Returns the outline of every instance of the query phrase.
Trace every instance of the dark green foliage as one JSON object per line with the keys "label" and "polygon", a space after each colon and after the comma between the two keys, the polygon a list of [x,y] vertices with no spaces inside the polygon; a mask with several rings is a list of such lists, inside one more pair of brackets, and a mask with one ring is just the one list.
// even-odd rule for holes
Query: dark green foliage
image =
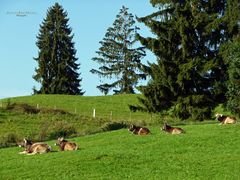
{"label": "dark green foliage", "polygon": [[83,95],[82,89],[80,89],[80,83],[83,79],[79,79],[79,75],[78,71],[80,64],[76,64],[77,58],[75,57],[76,51],[74,48],[73,35],[71,35],[71,28],[68,27],[68,21],[67,14],[60,5],[57,3],[48,10],[46,18],[40,26],[40,31],[37,37],[38,40],[36,44],[39,49],[38,57],[34,58],[38,64],[38,68],[35,69],[36,74],[32,77],[42,85],[39,91],[34,88],[34,93],[41,94],[64,94],[79,95]]}
{"label": "dark green foliage", "polygon": [[225,19],[225,21],[228,25],[228,34],[233,40],[226,43],[221,46],[221,52],[226,64],[228,65],[228,72],[229,80],[227,83],[228,90],[227,93],[227,107],[231,112],[237,114],[239,117],[240,113],[240,97],[239,99],[240,91],[240,4],[238,0],[229,0],[228,3]]}
{"label": "dark green foliage", "polygon": [[139,88],[145,97],[139,99],[143,106],[132,106],[132,109],[139,110],[144,110],[150,112],[160,112],[171,109],[174,115],[181,119],[186,119],[191,118],[199,120],[203,120],[210,117],[211,111],[217,104],[226,100],[225,94],[226,90],[225,82],[227,79],[227,73],[226,65],[219,53],[219,48],[222,43],[227,41],[231,37],[231,33],[227,30],[229,26],[226,22],[227,17],[225,16],[226,4],[225,0],[218,1],[218,0],[205,1],[197,0],[193,1],[151,0],[152,5],[158,9],[155,13],[153,13],[148,16],[137,19],[150,28],[152,32],[155,36],[146,38],[139,35],[138,38],[140,42],[155,54],[157,58],[157,63],[149,63],[149,72],[151,79],[147,85]]}
{"label": "dark green foliage", "polygon": [[106,123],[100,128],[104,131],[111,131],[120,129],[125,128],[129,127],[128,126],[125,122],[108,122]]}
{"label": "dark green foliage", "polygon": [[140,69],[142,68],[141,60],[145,55],[144,47],[134,48],[133,47],[136,42],[135,36],[138,29],[138,27],[134,26],[135,22],[134,17],[131,13],[128,13],[128,8],[123,6],[116,18],[113,24],[113,27],[109,27],[102,41],[100,41],[101,46],[97,52],[98,56],[91,59],[100,64],[99,70],[93,68],[90,72],[97,74],[100,78],[105,77],[110,79],[115,78],[115,81],[111,83],[104,83],[97,86],[100,91],[106,95],[112,90],[117,94],[124,94],[122,93],[130,94],[134,93],[134,88],[140,79],[144,79],[145,76]]}
{"label": "dark green foliage", "polygon": [[229,37],[231,38],[237,35],[239,35],[240,29],[240,5],[239,0],[228,0],[227,3],[227,8],[225,16],[224,15],[225,22],[227,25],[227,32]]}
{"label": "dark green foliage", "polygon": [[228,72],[229,77],[228,86],[228,90],[227,95],[228,99],[227,106],[230,111],[238,115],[239,117],[240,113],[240,38],[238,37],[232,42],[227,45],[227,50],[228,52],[226,57],[225,58],[225,59],[229,65]]}

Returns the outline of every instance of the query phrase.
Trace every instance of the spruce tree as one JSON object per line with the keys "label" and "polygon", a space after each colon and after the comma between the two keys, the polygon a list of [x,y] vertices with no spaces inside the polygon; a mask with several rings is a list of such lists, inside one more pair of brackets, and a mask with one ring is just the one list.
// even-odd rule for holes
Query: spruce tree
{"label": "spruce tree", "polygon": [[120,13],[116,16],[116,20],[114,21],[113,26],[108,28],[104,38],[100,42],[101,46],[97,52],[98,56],[91,59],[97,63],[101,66],[97,69],[92,69],[90,72],[97,75],[101,78],[107,78],[111,79],[115,78],[115,81],[110,83],[104,83],[97,86],[100,91],[106,95],[112,90],[117,94],[127,93],[128,94],[134,93],[134,88],[137,84],[140,79],[145,79],[145,74],[142,73],[140,69],[142,68],[141,59],[146,55],[143,47],[134,48],[136,41],[135,36],[139,27],[134,26],[135,22],[134,17],[131,13],[128,13],[128,8],[123,6],[120,10]]}
{"label": "spruce tree", "polygon": [[219,53],[219,48],[222,42],[227,40],[227,29],[224,23],[224,14],[226,6],[226,0],[211,0],[207,1],[195,0],[190,1],[184,0],[179,1],[167,0],[152,0],[151,4],[159,10],[145,17],[137,19],[150,28],[155,37],[146,37],[138,36],[139,41],[157,56],[157,62],[149,64],[150,68],[149,72],[151,79],[148,84],[140,89],[145,97],[139,99],[142,105],[140,106],[130,106],[134,110],[144,110],[150,112],[162,112],[170,109],[174,116],[182,119],[186,119],[190,118],[194,119],[203,120],[211,116],[211,110],[217,103],[225,101],[226,86],[223,85],[226,80],[226,67]]}
{"label": "spruce tree", "polygon": [[37,62],[38,66],[35,70],[36,74],[32,78],[42,85],[39,90],[34,89],[34,93],[43,94],[60,94],[83,95],[83,92],[79,83],[83,80],[78,78],[80,74],[77,72],[81,66],[77,62],[78,59],[75,57],[76,51],[74,47],[73,36],[71,33],[72,31],[68,24],[67,12],[56,2],[55,5],[48,9],[47,15],[43,22],[40,26],[40,30],[38,35],[36,44],[39,49],[38,57],[34,58]]}

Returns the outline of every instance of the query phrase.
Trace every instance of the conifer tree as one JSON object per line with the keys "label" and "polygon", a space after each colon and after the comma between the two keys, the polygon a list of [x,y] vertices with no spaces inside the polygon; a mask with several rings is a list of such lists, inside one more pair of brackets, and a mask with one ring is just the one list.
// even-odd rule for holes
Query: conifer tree
{"label": "conifer tree", "polygon": [[228,99],[227,104],[228,109],[233,113],[237,114],[239,117],[240,113],[240,35],[239,37],[234,39],[234,41],[228,44],[228,52],[226,57],[225,58],[229,65],[228,70],[229,79],[228,84],[228,88],[227,95]]}
{"label": "conifer tree", "polygon": [[116,16],[116,20],[114,21],[113,26],[108,28],[104,38],[100,42],[101,46],[97,52],[98,56],[91,59],[96,62],[101,66],[97,69],[92,69],[90,72],[97,75],[101,78],[106,78],[113,79],[114,77],[115,82],[101,84],[97,86],[100,91],[106,95],[112,90],[117,94],[127,93],[128,94],[134,93],[134,88],[137,84],[140,79],[145,79],[145,74],[142,73],[140,69],[142,68],[141,59],[146,55],[143,47],[134,48],[136,41],[135,36],[139,27],[134,26],[135,22],[134,17],[131,13],[128,13],[128,8],[123,6],[120,10],[120,13]]}
{"label": "conifer tree", "polygon": [[69,28],[68,23],[67,12],[56,2],[55,5],[48,9],[47,15],[43,22],[40,26],[40,31],[38,35],[36,44],[39,49],[38,56],[34,58],[37,62],[38,66],[35,70],[36,74],[32,78],[42,85],[39,90],[34,89],[34,93],[45,94],[61,94],[82,95],[84,93],[80,87],[80,82],[83,80],[78,78],[80,74],[77,72],[81,66],[75,61],[79,60],[75,57],[76,51],[74,47],[73,37],[71,28]]}
{"label": "conifer tree", "polygon": [[231,41],[229,41],[221,46],[221,52],[227,65],[229,79],[227,82],[227,89],[228,87],[227,96],[227,106],[228,110],[235,114],[240,115],[240,4],[238,0],[228,0],[227,9],[225,17],[225,23],[228,24],[228,35],[231,39]]}
{"label": "conifer tree", "polygon": [[228,40],[227,32],[227,28],[224,23],[224,14],[226,7],[226,0],[210,0],[206,1],[196,0],[180,0],[176,1],[170,0],[152,0],[151,4],[159,10],[145,17],[139,18],[139,21],[142,22],[151,29],[155,37],[151,37],[145,38],[139,35],[140,42],[155,54],[157,58],[157,63],[149,64],[150,68],[149,72],[151,79],[147,85],[140,88],[145,98],[140,98],[141,106],[131,106],[132,110],[144,110],[150,112],[160,112],[171,109],[174,115],[179,118],[184,119],[190,118],[195,119],[202,120],[211,116],[211,109],[217,104],[226,100],[225,96],[226,88],[223,83],[227,80],[226,71],[226,67],[219,53],[220,44]]}

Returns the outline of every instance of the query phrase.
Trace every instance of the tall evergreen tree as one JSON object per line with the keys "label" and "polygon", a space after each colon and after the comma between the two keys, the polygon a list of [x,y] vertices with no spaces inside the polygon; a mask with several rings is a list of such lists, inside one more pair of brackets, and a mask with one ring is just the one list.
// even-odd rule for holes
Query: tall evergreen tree
{"label": "tall evergreen tree", "polygon": [[234,41],[228,44],[228,49],[227,47],[228,52],[226,57],[225,58],[229,65],[228,70],[229,77],[228,86],[227,96],[228,98],[227,106],[230,111],[238,115],[239,117],[240,113],[240,35],[239,37],[234,39]]}
{"label": "tall evergreen tree", "polygon": [[117,94],[128,93],[126,94],[134,93],[134,88],[140,79],[145,78],[145,74],[141,73],[141,58],[145,57],[145,51],[142,47],[135,48],[133,47],[136,42],[135,36],[139,27],[134,26],[135,22],[134,17],[131,13],[128,13],[128,8],[123,6],[120,10],[120,13],[116,17],[116,19],[113,24],[113,27],[109,27],[102,41],[100,41],[101,46],[97,52],[98,56],[91,59],[100,64],[99,69],[93,69],[89,72],[96,74],[100,77],[106,77],[110,79],[114,78],[117,80],[114,82],[101,84],[96,87],[105,94],[108,94],[111,89]]}
{"label": "tall evergreen tree", "polygon": [[37,37],[38,41],[36,43],[37,47],[39,48],[38,57],[34,58],[38,64],[38,68],[35,69],[36,74],[33,76],[34,80],[35,80],[41,84],[40,90],[34,89],[34,93],[45,94],[61,94],[82,95],[84,93],[80,87],[80,83],[83,79],[79,79],[79,75],[78,71],[80,66],[76,61],[79,60],[75,57],[76,51],[74,48],[73,35],[71,35],[71,28],[69,28],[68,23],[67,12],[56,2],[55,5],[48,9],[47,16],[40,27],[40,31]]}
{"label": "tall evergreen tree", "polygon": [[139,21],[142,22],[151,29],[155,37],[151,38],[145,38],[139,35],[138,37],[141,43],[153,52],[157,58],[157,63],[149,64],[150,68],[149,72],[151,79],[147,85],[140,88],[145,98],[140,98],[141,106],[131,106],[132,109],[145,110],[151,112],[161,112],[171,108],[175,116],[184,119],[190,118],[195,119],[202,120],[210,117],[212,108],[218,103],[226,100],[225,96],[226,86],[223,85],[226,80],[226,66],[219,54],[219,46],[228,39],[226,27],[223,19],[226,7],[226,0],[210,0],[206,1],[198,0],[180,0],[176,1],[170,0],[151,0],[151,4],[159,10],[145,17],[139,18]]}
{"label": "tall evergreen tree", "polygon": [[229,79],[227,82],[228,91],[227,92],[227,107],[231,112],[237,114],[239,117],[240,113],[240,4],[239,0],[228,0],[226,16],[225,14],[225,21],[227,25],[228,23],[228,35],[231,39],[232,40],[226,43],[221,46],[221,52],[228,67],[228,71]]}

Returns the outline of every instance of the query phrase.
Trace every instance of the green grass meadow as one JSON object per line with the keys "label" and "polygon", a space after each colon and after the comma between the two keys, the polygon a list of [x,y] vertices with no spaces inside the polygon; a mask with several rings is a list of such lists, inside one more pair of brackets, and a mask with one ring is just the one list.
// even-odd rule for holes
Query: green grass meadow
{"label": "green grass meadow", "polygon": [[172,135],[162,132],[159,127],[150,127],[152,133],[148,136],[139,136],[133,135],[125,129],[85,136],[77,138],[70,139],[80,145],[80,150],[69,152],[59,152],[57,148],[53,146],[54,141],[46,142],[53,147],[54,152],[38,155],[21,155],[17,154],[23,149],[18,147],[0,149],[0,171],[1,179],[240,179],[240,161],[240,137],[239,125],[220,126],[217,124],[205,124],[203,125],[190,125],[180,126],[186,130],[186,134],[180,135]]}
{"label": "green grass meadow", "polygon": [[[55,179],[59,180],[72,179],[154,179],[180,179],[178,180],[193,179],[227,179],[240,179],[240,124],[219,126],[216,121],[194,122],[179,122],[174,119],[169,124],[174,124],[184,129],[187,133],[180,135],[171,135],[160,131],[162,124],[166,119],[151,115],[143,112],[131,113],[127,106],[130,104],[137,104],[137,97],[140,95],[128,95],[93,97],[68,96],[60,95],[35,95],[33,96],[12,98],[0,100],[0,146],[6,148],[0,148],[0,180],[31,179]],[[46,142],[53,148],[53,152],[45,154],[29,155],[21,155],[18,153],[24,150],[20,147],[16,147],[16,140],[22,139],[23,137]],[[126,128],[112,131],[113,129],[104,130],[104,127],[108,127],[109,123],[115,125],[116,122],[133,123],[149,127],[151,134],[147,136],[139,136],[131,134]],[[54,144],[57,136],[63,130],[70,133],[67,137],[68,140],[75,142],[79,145],[80,149],[76,151],[68,152],[60,152]],[[41,111],[39,113],[29,113],[23,108],[22,103],[32,105],[34,112],[37,106]],[[13,104],[15,103],[19,104],[12,109],[7,109],[7,104]],[[54,109],[61,109],[68,114],[55,113]],[[96,110],[96,118],[92,118],[92,111],[94,107]],[[222,107],[219,106],[217,111],[222,111]]]}
{"label": "green grass meadow", "polygon": [[[126,95],[110,96],[88,97],[80,96],[58,95],[34,95],[32,96],[19,97],[8,99],[4,99],[0,100],[0,147],[4,147],[9,146],[9,141],[14,143],[15,139],[21,139],[24,137],[37,140],[48,140],[55,139],[58,134],[64,134],[60,131],[70,131],[67,136],[70,137],[80,136],[93,133],[102,132],[109,122],[122,122],[126,124],[132,123],[132,122],[143,125],[155,122],[156,117],[160,118],[156,115],[154,120],[153,116],[147,113],[139,112],[130,112],[128,105],[131,104],[137,104],[137,97],[140,95]],[[31,113],[26,112],[21,104],[27,104],[36,110],[47,108],[44,113]],[[52,111],[60,109],[71,114],[60,114]],[[5,108],[10,104],[11,105],[17,103],[17,106],[10,110]],[[96,110],[95,118],[93,118],[93,109]]]}

